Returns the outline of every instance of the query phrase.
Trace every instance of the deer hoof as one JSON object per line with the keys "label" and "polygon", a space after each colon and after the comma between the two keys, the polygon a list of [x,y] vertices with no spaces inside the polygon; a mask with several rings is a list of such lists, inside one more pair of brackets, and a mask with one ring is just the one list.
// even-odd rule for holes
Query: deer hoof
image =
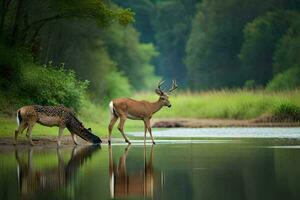
{"label": "deer hoof", "polygon": [[130,144],[132,143],[128,140],[125,140],[126,143]]}
{"label": "deer hoof", "polygon": [[153,145],[157,144],[153,141],[153,143],[152,141]]}

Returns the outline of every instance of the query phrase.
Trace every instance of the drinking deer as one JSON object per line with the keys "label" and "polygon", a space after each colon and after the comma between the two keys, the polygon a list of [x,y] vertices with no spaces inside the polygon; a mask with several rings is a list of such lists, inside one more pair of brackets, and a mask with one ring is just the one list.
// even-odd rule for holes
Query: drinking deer
{"label": "drinking deer", "polygon": [[26,135],[31,145],[34,145],[31,138],[32,133],[32,129],[35,124],[38,123],[42,125],[50,127],[55,126],[59,127],[58,139],[57,144],[59,147],[61,143],[61,137],[65,128],[67,128],[71,133],[74,144],[77,145],[78,143],[75,135],[79,136],[83,139],[95,144],[101,143],[100,138],[96,136],[92,133],[90,129],[85,128],[82,123],[78,120],[73,112],[69,109],[63,106],[49,106],[32,105],[28,106],[21,107],[17,112],[17,120],[18,126],[15,132],[15,144],[17,144],[17,140],[18,134],[23,132],[27,127],[27,131]]}
{"label": "drinking deer", "polygon": [[146,141],[146,134],[148,130],[153,144],[155,144],[152,134],[152,130],[150,124],[150,120],[153,114],[160,110],[164,106],[171,107],[171,103],[170,103],[168,94],[169,94],[178,87],[175,80],[173,80],[171,89],[167,93],[161,89],[161,85],[165,82],[164,81],[160,81],[155,91],[159,95],[159,99],[155,102],[149,102],[144,100],[140,101],[135,100],[128,98],[120,98],[112,100],[109,104],[111,115],[111,119],[108,127],[109,135],[108,143],[111,144],[111,135],[113,127],[119,117],[120,121],[118,126],[118,130],[120,131],[126,142],[130,144],[128,137],[124,134],[124,124],[127,118],[134,120],[144,120],[144,144]]}
{"label": "drinking deer", "polygon": [[[66,187],[73,187],[72,181],[75,180],[79,170],[96,152],[100,150],[100,147],[95,145],[88,146],[83,146],[79,147],[74,145],[69,161],[65,162],[64,156],[62,155],[61,148],[57,147],[56,151],[57,161],[58,159],[57,165],[52,165],[52,162],[49,167],[43,169],[35,166],[36,162],[34,162],[34,153],[45,153],[43,149],[34,149],[34,147],[29,148],[27,153],[27,160],[24,159],[24,153],[23,148],[16,148],[15,152],[15,156],[17,165],[18,184],[20,188],[21,199],[36,199],[34,195],[41,192],[50,191],[59,191]],[[53,153],[47,149],[47,154]]]}

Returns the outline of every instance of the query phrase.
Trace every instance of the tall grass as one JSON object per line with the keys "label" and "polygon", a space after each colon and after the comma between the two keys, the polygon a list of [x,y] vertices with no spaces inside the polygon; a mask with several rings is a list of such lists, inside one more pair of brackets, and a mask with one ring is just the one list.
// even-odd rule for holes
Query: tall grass
{"label": "tall grass", "polygon": [[[267,92],[262,90],[258,91],[236,90],[222,90],[220,91],[214,91],[195,93],[187,92],[183,92],[171,95],[169,99],[173,106],[170,109],[164,108],[155,115],[158,118],[200,118],[243,119],[249,119],[258,117],[264,115],[271,115],[275,113],[281,105],[291,105],[296,108],[300,108],[300,90],[285,92]],[[148,93],[139,93],[133,97],[137,99],[147,99],[154,102],[158,97],[154,94]]]}
{"label": "tall grass", "polygon": [[[221,91],[215,91],[195,93],[187,92],[178,92],[170,95],[171,108],[166,107],[162,109],[153,116],[153,118],[208,118],[231,119],[250,119],[266,115],[284,116],[288,115],[298,119],[300,115],[300,90],[285,92],[273,92],[273,93],[262,91],[232,90],[223,90]],[[89,100],[89,98],[84,98],[81,108],[78,113],[78,117],[86,127],[91,127],[94,133],[102,137],[107,135],[107,127],[110,120],[110,115],[108,105],[99,105]],[[16,126],[15,118],[0,117],[0,136],[13,136],[13,132]],[[50,128],[38,125],[33,130],[33,136],[40,135],[50,135],[57,136],[58,130],[57,128]],[[143,122],[135,120],[127,120],[125,127],[125,132],[132,131],[143,131]],[[131,97],[135,99],[140,100],[156,101],[159,97],[154,93],[137,93]],[[118,122],[114,127],[113,135],[120,137],[120,134],[117,129]],[[67,130],[64,135],[68,135]]]}

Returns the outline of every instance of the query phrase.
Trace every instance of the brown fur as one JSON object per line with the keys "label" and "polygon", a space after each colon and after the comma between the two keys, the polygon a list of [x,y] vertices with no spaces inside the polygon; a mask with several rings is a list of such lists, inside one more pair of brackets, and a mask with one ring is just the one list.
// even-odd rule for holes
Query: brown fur
{"label": "brown fur", "polygon": [[70,159],[67,163],[64,161],[60,148],[57,148],[57,155],[58,161],[57,166],[53,166],[52,168],[40,169],[34,165],[33,159],[34,155],[34,148],[30,148],[27,153],[27,162],[24,158],[22,151],[16,148],[15,152],[15,156],[17,165],[18,173],[18,179],[20,190],[22,197],[28,197],[20,199],[28,199],[29,195],[31,195],[37,192],[50,191],[59,191],[63,187],[67,187],[69,184],[75,177],[78,171],[83,164],[101,147],[93,145],[82,147],[74,146]]}
{"label": "brown fur", "polygon": [[149,198],[153,198],[154,192],[163,186],[163,178],[160,173],[155,171],[153,167],[154,150],[154,146],[152,145],[150,153],[150,156],[147,160],[146,151],[146,145],[144,148],[144,168],[140,169],[131,170],[128,174],[127,171],[126,162],[130,146],[129,144],[125,149],[124,153],[123,153],[119,159],[118,165],[114,162],[112,148],[113,147],[109,146],[109,181],[110,188],[111,198],[125,198],[132,197],[139,198],[143,197]]}
{"label": "brown fur", "polygon": [[26,135],[31,145],[33,145],[32,138],[31,140],[32,129],[35,124],[38,123],[42,125],[50,127],[55,126],[59,127],[58,141],[57,144],[60,145],[60,139],[63,133],[63,131],[66,127],[70,132],[72,137],[75,144],[78,144],[76,138],[75,134],[79,136],[88,141],[96,143],[100,143],[102,141],[98,137],[93,135],[89,130],[85,128],[82,124],[75,116],[73,112],[69,109],[63,106],[49,106],[32,105],[28,106],[21,107],[17,112],[17,116],[20,122],[15,132],[15,144],[17,144],[17,140],[18,134],[23,132],[27,127],[27,131]]}
{"label": "brown fur", "polygon": [[[120,121],[118,126],[118,130],[120,131],[126,142],[130,144],[128,137],[124,134],[124,125],[127,118],[135,120],[144,120],[144,144],[146,141],[146,136],[147,130],[150,134],[151,138],[153,144],[155,144],[152,134],[152,130],[150,124],[150,119],[152,118],[153,114],[160,110],[164,106],[171,107],[168,97],[167,93],[164,92],[160,87],[164,81],[160,81],[155,91],[159,95],[159,99],[155,102],[149,102],[144,100],[140,101],[135,100],[128,98],[120,98],[112,100],[109,105],[112,117],[110,123],[108,127],[109,135],[108,143],[111,144],[111,135],[113,127],[119,117]],[[172,81],[172,87],[169,91],[169,93],[176,89],[177,85],[175,80]]]}

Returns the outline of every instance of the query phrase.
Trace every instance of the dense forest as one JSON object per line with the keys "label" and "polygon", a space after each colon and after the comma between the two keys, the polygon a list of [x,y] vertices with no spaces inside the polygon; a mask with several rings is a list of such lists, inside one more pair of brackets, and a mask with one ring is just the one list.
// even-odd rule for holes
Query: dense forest
{"label": "dense forest", "polygon": [[176,79],[182,89],[188,89],[196,91],[226,88],[265,88],[271,91],[293,89],[300,86],[300,0],[267,0],[263,1],[229,0],[220,1],[214,0],[83,0],[74,1],[68,0],[0,0],[0,103],[3,109],[31,103],[46,104],[63,104],[78,110],[83,98],[88,97],[99,103],[103,103],[116,96],[128,95],[135,91],[152,90],[160,79]]}

